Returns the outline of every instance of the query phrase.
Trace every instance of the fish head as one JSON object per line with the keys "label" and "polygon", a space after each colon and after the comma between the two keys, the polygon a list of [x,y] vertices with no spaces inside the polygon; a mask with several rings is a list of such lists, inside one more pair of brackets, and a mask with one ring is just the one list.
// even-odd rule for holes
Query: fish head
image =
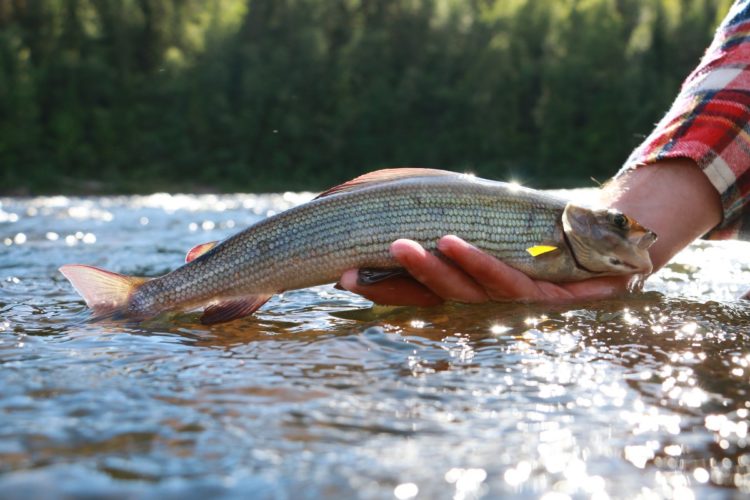
{"label": "fish head", "polygon": [[562,218],[563,228],[572,253],[578,265],[585,270],[595,274],[650,274],[653,268],[648,249],[656,240],[656,234],[618,210],[605,208],[601,209],[588,208],[568,203],[564,210]]}

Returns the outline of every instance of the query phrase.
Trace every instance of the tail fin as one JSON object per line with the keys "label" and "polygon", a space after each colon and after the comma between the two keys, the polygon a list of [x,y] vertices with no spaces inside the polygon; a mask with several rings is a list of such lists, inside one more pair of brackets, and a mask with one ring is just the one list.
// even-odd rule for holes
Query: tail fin
{"label": "tail fin", "polygon": [[92,309],[95,315],[105,315],[124,311],[128,305],[133,292],[148,279],[144,278],[127,276],[108,271],[91,266],[74,264],[62,266],[59,270],[71,283],[78,293],[83,297],[88,307]]}

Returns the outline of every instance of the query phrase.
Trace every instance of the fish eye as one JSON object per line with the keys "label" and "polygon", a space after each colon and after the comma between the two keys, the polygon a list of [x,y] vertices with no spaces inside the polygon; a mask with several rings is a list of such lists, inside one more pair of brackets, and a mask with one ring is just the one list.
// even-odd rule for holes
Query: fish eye
{"label": "fish eye", "polygon": [[610,222],[618,228],[621,229],[625,229],[628,227],[629,221],[628,217],[623,214],[619,212],[609,212],[609,218]]}

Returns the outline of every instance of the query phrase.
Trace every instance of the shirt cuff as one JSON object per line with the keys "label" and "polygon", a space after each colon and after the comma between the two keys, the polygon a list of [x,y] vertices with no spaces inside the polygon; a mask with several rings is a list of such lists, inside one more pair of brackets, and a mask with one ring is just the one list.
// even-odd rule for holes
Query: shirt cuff
{"label": "shirt cuff", "polygon": [[[750,42],[730,46],[726,43],[714,43],[698,68],[687,80],[670,110],[647,139],[631,154],[618,176],[632,169],[667,159],[686,158],[693,160],[702,170],[720,195],[723,209],[723,221],[706,236],[711,239],[741,238],[750,240],[750,143],[750,66],[744,63],[750,61]],[[740,27],[743,34],[750,35],[750,23],[743,23]]]}

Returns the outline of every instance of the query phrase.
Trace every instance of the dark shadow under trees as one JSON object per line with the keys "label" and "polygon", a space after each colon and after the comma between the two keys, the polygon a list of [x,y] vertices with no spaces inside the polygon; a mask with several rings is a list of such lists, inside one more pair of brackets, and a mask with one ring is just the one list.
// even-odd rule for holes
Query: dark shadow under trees
{"label": "dark shadow under trees", "polygon": [[608,178],[667,108],[684,77],[697,62],[730,3],[707,0],[531,0],[510,2],[501,0],[167,0],[0,0],[0,180],[5,193],[183,190],[253,191],[319,189],[368,170],[389,166],[413,165],[472,171],[491,178],[516,178],[542,188],[589,185],[589,177]]}

